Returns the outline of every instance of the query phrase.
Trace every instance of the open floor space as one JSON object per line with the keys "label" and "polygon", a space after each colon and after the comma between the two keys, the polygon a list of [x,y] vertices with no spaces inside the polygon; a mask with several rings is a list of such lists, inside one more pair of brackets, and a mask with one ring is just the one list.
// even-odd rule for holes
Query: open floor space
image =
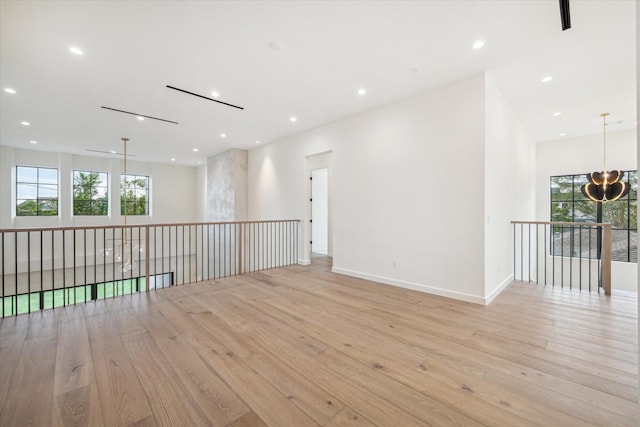
{"label": "open floor space", "polygon": [[330,273],[330,259],[318,258],[309,266],[293,266],[126,296],[3,319],[0,328],[0,424],[4,426],[43,425],[130,425],[302,426],[543,425],[548,426],[637,425],[637,294],[617,292],[612,297],[514,282],[488,306],[476,305]]}

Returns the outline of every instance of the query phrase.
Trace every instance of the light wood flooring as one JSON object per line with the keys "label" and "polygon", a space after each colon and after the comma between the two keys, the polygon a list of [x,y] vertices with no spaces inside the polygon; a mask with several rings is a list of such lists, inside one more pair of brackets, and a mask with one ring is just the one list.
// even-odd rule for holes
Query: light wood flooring
{"label": "light wood flooring", "polygon": [[326,260],[317,259],[312,266],[294,266],[184,286],[4,319],[0,325],[0,426],[99,425],[232,426],[445,426],[454,425],[527,426],[638,425],[637,350],[637,301],[634,294],[596,295],[514,282],[491,305],[484,307],[332,274]]}

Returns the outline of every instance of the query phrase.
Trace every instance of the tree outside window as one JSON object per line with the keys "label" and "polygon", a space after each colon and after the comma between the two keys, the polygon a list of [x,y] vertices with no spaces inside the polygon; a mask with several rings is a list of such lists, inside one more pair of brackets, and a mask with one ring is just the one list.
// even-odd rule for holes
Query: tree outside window
{"label": "tree outside window", "polygon": [[58,216],[58,169],[51,168],[16,166],[16,216]]}
{"label": "tree outside window", "polygon": [[126,175],[121,175],[121,215],[149,215],[149,176],[134,175],[128,174]]}
{"label": "tree outside window", "polygon": [[73,205],[74,215],[108,215],[108,174],[103,172],[74,171],[73,180],[74,180],[73,189],[73,196],[74,194]]}

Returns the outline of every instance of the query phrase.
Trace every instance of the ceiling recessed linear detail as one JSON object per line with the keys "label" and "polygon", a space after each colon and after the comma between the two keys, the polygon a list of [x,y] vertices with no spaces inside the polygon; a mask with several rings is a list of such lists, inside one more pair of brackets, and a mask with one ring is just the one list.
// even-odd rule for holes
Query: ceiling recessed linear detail
{"label": "ceiling recessed linear detail", "polygon": [[[86,149],[86,151],[100,153],[106,154],[113,155],[125,156],[125,154],[116,152],[107,151],[91,149]],[[127,153],[126,156],[129,157],[136,157],[136,155]]]}
{"label": "ceiling recessed linear detail", "polygon": [[175,90],[187,94],[205,99],[218,103],[231,107],[242,110],[245,108],[243,107],[242,107],[221,101],[202,95],[195,93],[182,89],[170,85],[166,85],[167,88]]}
{"label": "ceiling recessed linear detail", "polygon": [[132,115],[160,121],[166,122],[174,124],[179,124],[178,122],[170,120],[155,117],[141,114],[127,111],[113,108],[109,107],[102,106],[100,107],[104,109],[113,111]]}

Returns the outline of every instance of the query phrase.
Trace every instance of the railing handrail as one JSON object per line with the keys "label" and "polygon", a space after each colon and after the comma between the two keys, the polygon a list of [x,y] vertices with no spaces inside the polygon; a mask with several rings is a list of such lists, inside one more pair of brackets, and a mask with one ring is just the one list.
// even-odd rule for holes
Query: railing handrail
{"label": "railing handrail", "polygon": [[236,221],[206,222],[163,223],[151,223],[119,225],[112,224],[108,225],[80,226],[54,227],[22,228],[0,229],[0,233],[27,232],[54,231],[84,230],[103,229],[125,229],[149,227],[170,227],[183,226],[206,225],[250,224],[259,223],[293,222],[300,222],[300,219],[285,219],[281,220],[258,220]]}
{"label": "railing handrail", "polygon": [[[528,234],[532,225],[537,229],[540,224],[546,231],[546,226],[554,227],[555,226],[582,228],[598,228],[599,236],[598,250],[602,250],[597,261],[601,262],[601,284],[604,290],[605,295],[611,295],[611,272],[612,256],[611,251],[612,242],[611,238],[612,230],[612,223],[582,222],[543,221],[518,221],[511,221],[514,231],[514,280],[516,272],[516,235],[515,230],[517,225],[520,225],[521,233],[524,225],[528,225]],[[523,249],[521,245],[520,256],[523,257]],[[537,243],[538,238],[537,233],[535,238]],[[565,257],[561,252],[560,258]],[[539,252],[536,246],[536,254]],[[569,259],[574,258],[570,254]],[[526,236],[528,241],[530,236]],[[546,271],[545,273],[545,281],[546,279]]]}
{"label": "railing handrail", "polygon": [[518,221],[512,220],[510,224],[521,224],[544,225],[559,225],[574,226],[605,227],[610,227],[613,225],[610,223],[583,222],[573,222],[551,221],[521,221],[523,220]]}

